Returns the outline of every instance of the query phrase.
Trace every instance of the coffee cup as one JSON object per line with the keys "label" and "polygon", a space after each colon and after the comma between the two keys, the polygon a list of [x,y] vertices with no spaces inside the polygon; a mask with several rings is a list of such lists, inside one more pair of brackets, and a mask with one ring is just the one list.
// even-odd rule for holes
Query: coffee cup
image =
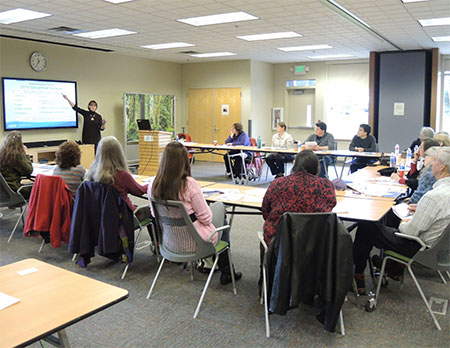
{"label": "coffee cup", "polygon": [[217,140],[213,140],[213,145],[216,146],[218,145],[218,141]]}

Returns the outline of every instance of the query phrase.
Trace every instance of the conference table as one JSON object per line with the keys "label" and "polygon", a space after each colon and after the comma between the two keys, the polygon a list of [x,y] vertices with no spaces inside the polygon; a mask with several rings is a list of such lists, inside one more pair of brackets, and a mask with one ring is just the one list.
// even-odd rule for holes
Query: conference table
{"label": "conference table", "polygon": [[[27,259],[0,267],[0,292],[18,299],[18,302],[0,310],[0,347],[8,347],[25,346],[42,339],[54,345],[62,347],[70,347],[65,328],[126,299],[128,295],[128,291],[115,286],[80,275],[35,259]],[[117,325],[122,324],[117,320]],[[53,336],[56,332],[58,337]]]}
{"label": "conference table", "polygon": [[[396,196],[406,190],[406,186],[397,184],[392,181],[387,181],[384,183],[375,183],[376,186],[383,187],[384,192],[388,192],[390,195],[388,197],[380,195],[372,195],[350,189],[343,191],[336,190],[336,195],[337,203],[333,210],[342,220],[355,221],[363,220],[368,221],[377,221],[381,220],[394,204]],[[259,188],[229,184],[216,183],[202,188],[207,202],[215,202],[220,201],[231,207],[230,216],[230,225],[235,214],[261,215],[263,197],[267,189]],[[349,176],[352,183],[363,182],[380,178],[377,174],[377,169],[385,167],[366,167]],[[250,209],[251,210],[237,211],[237,207]],[[390,194],[392,191],[394,195]]]}
{"label": "conference table", "polygon": [[[251,152],[253,156],[257,152],[265,154],[278,153],[295,155],[302,150],[296,146],[291,149],[275,147],[263,147],[259,148],[255,146],[242,146],[220,145],[190,142],[183,142],[184,145],[192,151],[193,150],[198,153],[206,153],[222,155],[224,151],[236,151],[245,152],[243,151]],[[330,156],[343,157],[343,164],[339,178],[342,178],[347,159],[355,157],[364,158],[378,159],[384,154],[380,152],[363,152],[344,150],[319,150],[313,152],[319,156]]]}

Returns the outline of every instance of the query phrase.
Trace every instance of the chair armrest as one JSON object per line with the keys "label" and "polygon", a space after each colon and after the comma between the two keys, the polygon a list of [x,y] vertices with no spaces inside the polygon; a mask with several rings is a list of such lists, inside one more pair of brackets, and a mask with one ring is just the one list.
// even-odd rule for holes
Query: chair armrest
{"label": "chair armrest", "polygon": [[28,187],[32,187],[34,183],[28,183],[30,184],[25,184],[21,185],[17,191],[17,192],[21,194],[21,190],[24,188]]}
{"label": "chair armrest", "polygon": [[258,239],[259,237],[260,242],[263,247],[265,251],[266,254],[268,250],[268,249],[267,245],[264,240],[264,236],[263,232],[259,231],[257,233]]}
{"label": "chair armrest", "polygon": [[207,240],[210,241],[211,241],[212,236],[217,233],[221,231],[230,227],[230,225],[225,225],[215,229],[214,231],[209,234]]}
{"label": "chair armrest", "polygon": [[394,234],[397,235],[399,237],[415,241],[421,245],[421,249],[420,247],[419,251],[422,251],[426,249],[427,247],[427,245],[419,238],[418,237],[405,234],[397,232],[397,233]]}

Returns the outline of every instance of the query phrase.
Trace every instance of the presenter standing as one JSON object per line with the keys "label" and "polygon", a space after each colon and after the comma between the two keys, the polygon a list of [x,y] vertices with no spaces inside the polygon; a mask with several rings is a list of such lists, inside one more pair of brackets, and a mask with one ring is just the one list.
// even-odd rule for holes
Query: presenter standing
{"label": "presenter standing", "polygon": [[97,103],[95,100],[91,100],[88,104],[88,110],[81,109],[70,100],[67,96],[63,94],[63,96],[74,110],[82,115],[84,119],[82,134],[82,144],[94,144],[96,149],[101,137],[100,131],[103,131],[105,128],[106,120],[102,118],[100,114],[96,113],[97,107]]}

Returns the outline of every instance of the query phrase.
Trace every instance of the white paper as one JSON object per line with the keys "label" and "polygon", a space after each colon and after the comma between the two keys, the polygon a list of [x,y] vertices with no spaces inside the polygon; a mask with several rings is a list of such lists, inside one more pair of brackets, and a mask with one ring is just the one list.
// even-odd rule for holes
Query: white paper
{"label": "white paper", "polygon": [[242,200],[242,202],[255,203],[262,203],[263,199],[263,197],[254,196],[250,195],[246,195]]}
{"label": "white paper", "polygon": [[405,103],[396,102],[395,104],[394,102],[394,113],[393,111],[394,116],[404,116],[404,113]]}
{"label": "white paper", "polygon": [[217,198],[217,199],[227,201],[237,201],[241,200],[244,196],[243,194],[233,193],[226,193],[228,194],[223,194],[218,197]]}
{"label": "white paper", "polygon": [[0,292],[0,310],[2,310],[18,302],[20,302],[20,299],[13,297],[4,293]]}
{"label": "white paper", "polygon": [[19,271],[17,273],[22,276],[28,274],[33,273],[38,271],[38,269],[33,267],[34,268],[30,268]]}
{"label": "white paper", "polygon": [[410,216],[410,214],[407,203],[399,203],[401,204],[394,205],[392,208],[393,211],[397,216],[398,217],[403,220],[405,218],[409,216]]}
{"label": "white paper", "polygon": [[247,195],[250,195],[262,197],[265,195],[266,191],[266,189],[264,188],[254,188],[256,189],[252,189],[245,191],[246,196]]}

